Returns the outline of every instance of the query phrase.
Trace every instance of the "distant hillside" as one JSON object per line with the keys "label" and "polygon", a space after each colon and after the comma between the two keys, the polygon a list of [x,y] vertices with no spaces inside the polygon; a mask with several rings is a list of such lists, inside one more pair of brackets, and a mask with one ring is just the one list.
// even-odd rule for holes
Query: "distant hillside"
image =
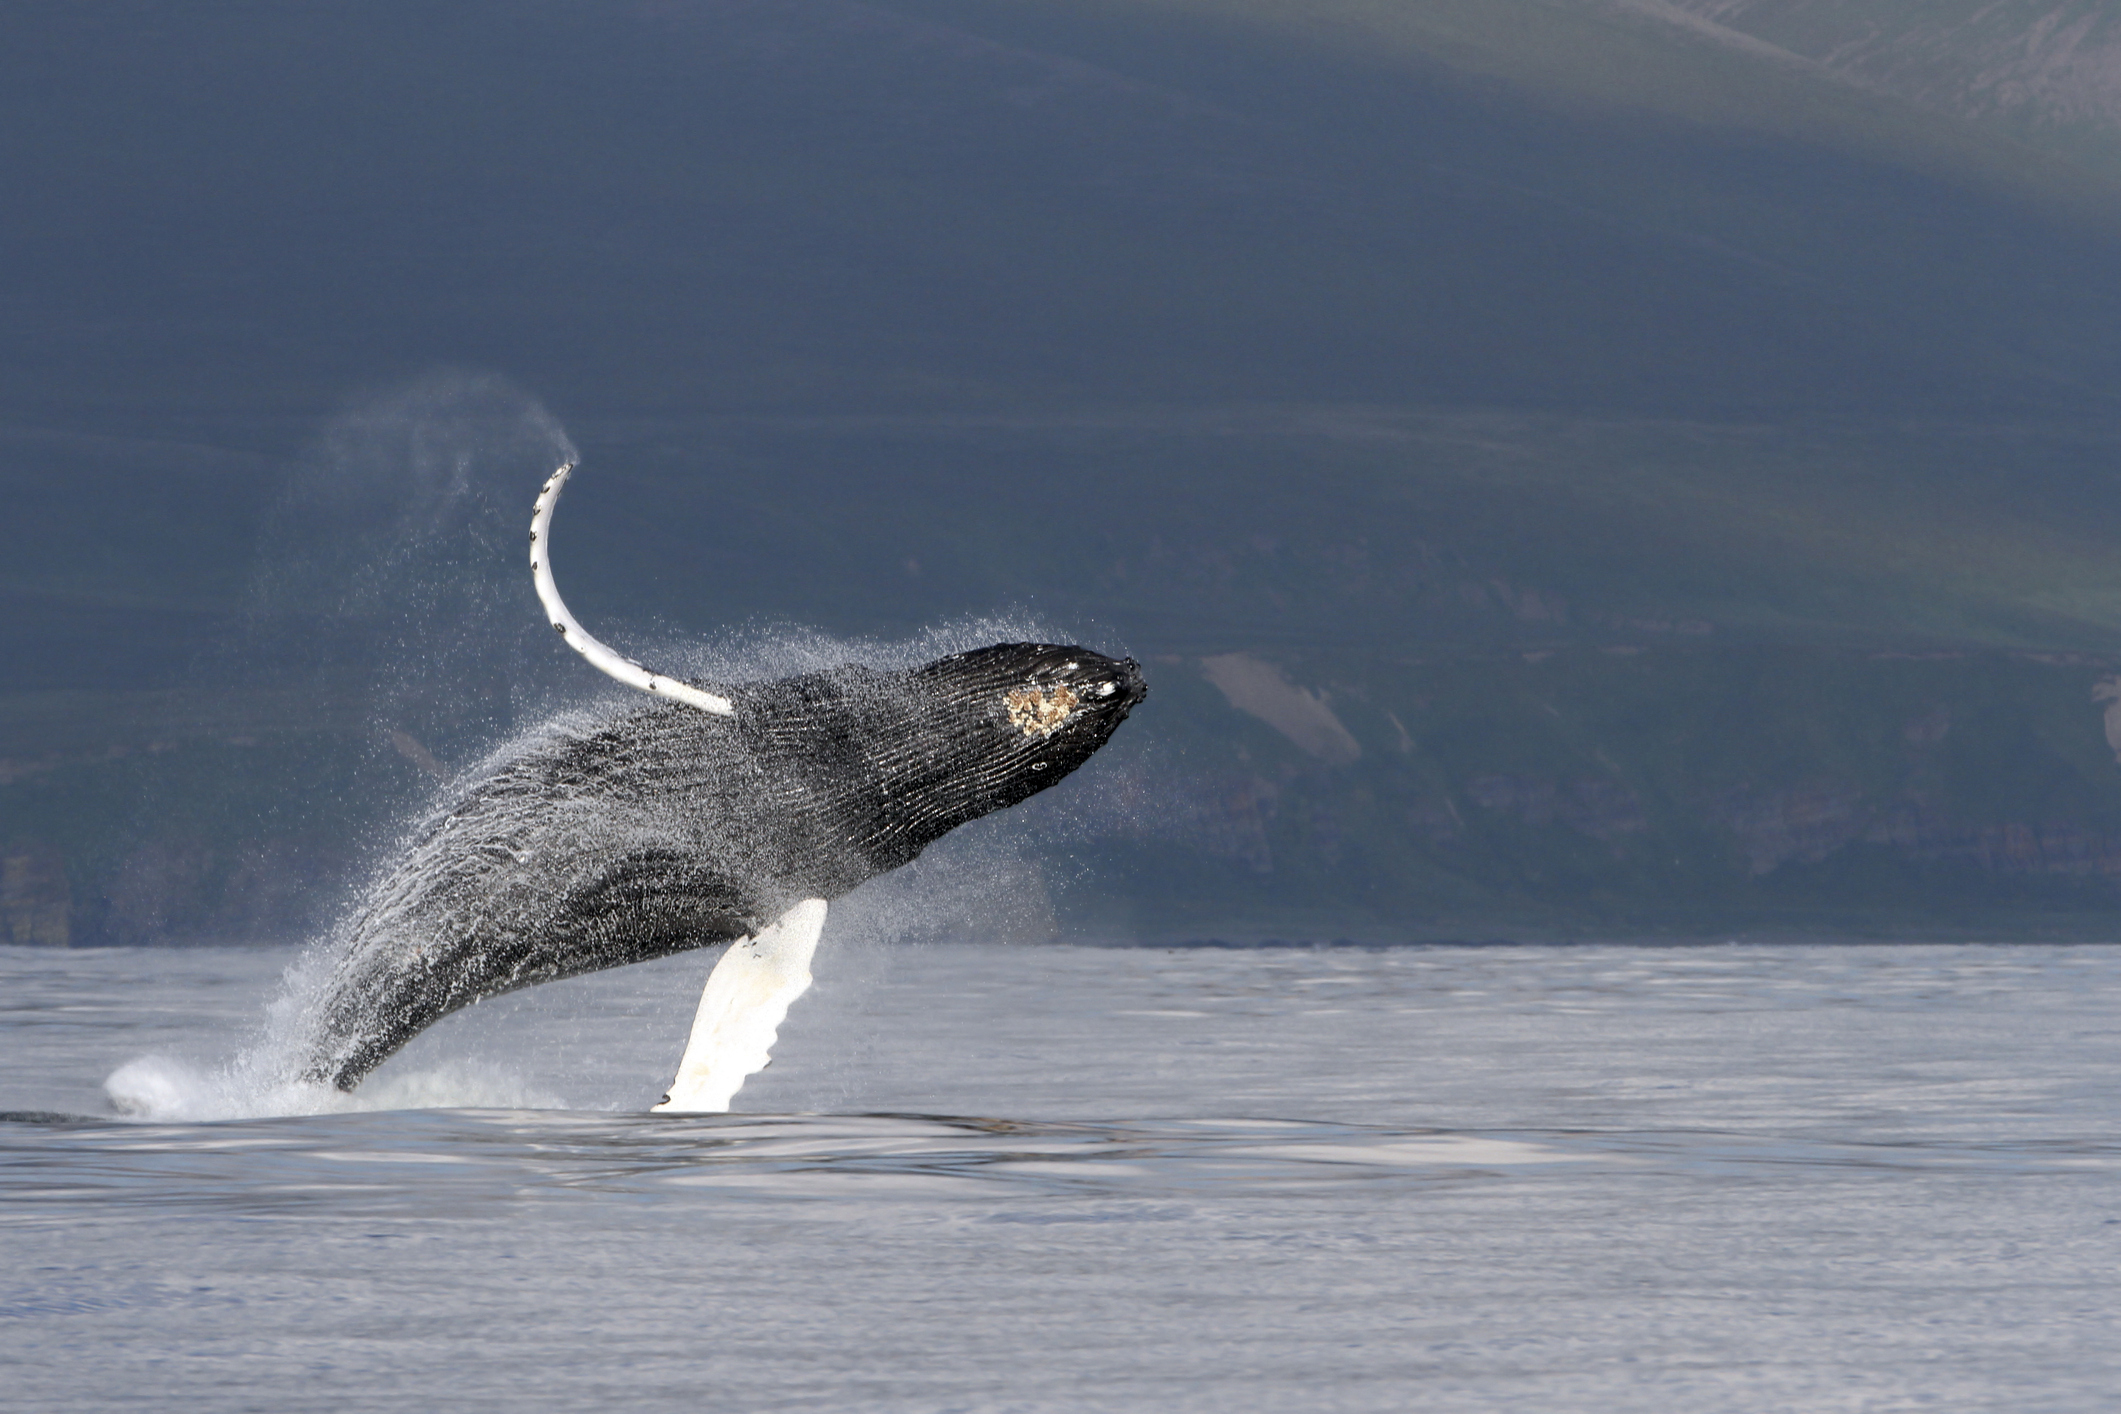
{"label": "distant hillside", "polygon": [[1797,0],[1675,0],[1659,8],[1683,12],[1816,64],[1838,77],[2013,134],[2030,143],[2063,150],[2111,166],[2121,161],[2121,16],[2097,0],[2021,0],[2017,3],[1855,0],[1826,5]]}
{"label": "distant hillside", "polygon": [[[2121,431],[1728,426],[1331,407],[1045,418],[749,420],[577,427],[586,457],[554,550],[572,603],[598,631],[656,663],[683,664],[737,625],[736,657],[769,661],[783,622],[893,640],[968,614],[1004,612],[992,634],[1052,632],[1148,661],[1153,698],[1082,782],[986,831],[952,897],[1006,884],[1008,926],[1155,936],[1597,936],[1715,930],[2102,934],[2121,882],[2121,784],[2112,685],[2121,681],[2121,603],[2110,466]],[[474,494],[409,541],[403,518],[355,535],[346,574],[267,594],[180,688],[127,687],[113,632],[49,644],[44,691],[10,694],[0,715],[0,820],[23,938],[63,915],[77,939],[291,935],[313,926],[426,793],[505,731],[599,682],[547,640],[514,552],[528,467],[481,463]],[[126,511],[178,543],[213,516],[182,496]],[[151,626],[152,571],[108,580],[113,624]],[[453,443],[449,404],[430,404],[411,430],[445,452]],[[361,589],[357,565],[387,555],[391,575]],[[377,506],[424,501],[413,482]],[[391,424],[377,407],[348,427]]]}
{"label": "distant hillside", "polygon": [[1558,408],[1602,415],[2107,415],[2121,359],[2110,337],[2121,289],[2106,230],[2042,199],[2025,151],[1965,123],[1622,9],[1528,0],[1286,6],[1231,1],[551,4],[86,7],[33,1],[0,15],[0,234],[11,253],[0,347],[0,411],[16,421],[169,434],[188,418],[321,416],[344,395],[447,362],[506,371],[570,418],[602,412],[897,410],[1120,402],[1339,401]]}
{"label": "distant hillside", "polygon": [[1109,10],[1179,13],[1219,26],[1247,26],[1352,65],[1402,72],[1436,64],[1499,81],[1517,92],[1582,110],[1621,109],[1700,127],[1841,152],[2014,192],[2110,221],[2121,206],[2121,108],[2114,20],[2096,3],[1989,3],[1985,0],[1467,0],[1411,0],[1387,5],[1331,0],[1293,8],[1254,0],[1147,0]]}

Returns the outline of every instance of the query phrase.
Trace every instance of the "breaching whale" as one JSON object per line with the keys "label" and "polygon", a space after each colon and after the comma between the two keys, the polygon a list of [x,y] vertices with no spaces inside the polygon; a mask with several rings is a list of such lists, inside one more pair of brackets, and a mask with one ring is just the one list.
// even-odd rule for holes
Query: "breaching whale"
{"label": "breaching whale", "polygon": [[566,610],[552,578],[549,542],[551,512],[573,466],[565,464],[547,482],[534,508],[530,551],[537,593],[559,635],[604,672],[665,700],[587,727],[559,728],[463,786],[419,827],[411,847],[349,919],[331,979],[308,1007],[303,1079],[349,1090],[420,1031],[461,1007],[530,985],[721,943],[731,944],[709,977],[676,1079],[657,1110],[722,1111],[744,1079],[762,1067],[789,1004],[804,990],[829,901],[912,859],[954,827],[1024,800],[1070,774],[1099,748],[1147,693],[1137,664],[1073,646],[1005,642],[898,671],[851,665],[766,682],[710,687],[653,673],[595,641]]}

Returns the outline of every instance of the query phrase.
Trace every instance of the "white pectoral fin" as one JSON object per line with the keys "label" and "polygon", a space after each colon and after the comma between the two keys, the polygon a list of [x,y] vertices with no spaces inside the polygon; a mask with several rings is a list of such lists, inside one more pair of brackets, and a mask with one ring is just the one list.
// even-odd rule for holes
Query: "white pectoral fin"
{"label": "white pectoral fin", "polygon": [[651,672],[609,648],[584,630],[561,600],[552,571],[550,546],[552,513],[576,462],[563,463],[545,483],[534,505],[530,539],[530,556],[536,592],[552,625],[573,648],[604,673],[629,686],[719,715],[733,715],[734,707],[728,698],[705,692],[680,681]]}
{"label": "white pectoral fin", "polygon": [[732,943],[711,973],[703,991],[684,1056],[668,1093],[652,1113],[724,1113],[747,1078],[767,1066],[778,1029],[790,1006],[811,984],[810,964],[828,911],[825,899],[805,899],[753,937]]}

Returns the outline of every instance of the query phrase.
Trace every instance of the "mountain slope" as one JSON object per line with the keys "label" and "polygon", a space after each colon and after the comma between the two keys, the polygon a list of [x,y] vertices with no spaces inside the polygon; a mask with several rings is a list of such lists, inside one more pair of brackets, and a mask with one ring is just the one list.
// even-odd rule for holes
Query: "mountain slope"
{"label": "mountain slope", "polygon": [[2065,151],[2111,168],[2121,160],[2121,17],[2096,0],[2018,0],[2014,3],[1859,0],[1828,5],[1801,0],[1673,0],[1669,7],[1816,64],[1837,76],[1942,113],[1973,120],[2038,146]]}
{"label": "mountain slope", "polygon": [[1969,11],[1868,5],[1870,48],[1811,26],[1820,7],[1525,0],[1181,0],[372,4],[32,4],[0,12],[0,491],[13,509],[0,542],[0,841],[29,934],[127,938],[293,929],[337,895],[271,882],[352,877],[434,778],[584,685],[538,629],[520,573],[521,497],[563,445],[540,398],[586,457],[562,532],[569,599],[616,642],[671,658],[793,621],[841,637],[899,637],[983,615],[1144,655],[1158,692],[1103,773],[1110,792],[1027,824],[1070,916],[1171,933],[1288,918],[1371,933],[1877,924],[2033,910],[2095,926],[2112,904],[2120,780],[2102,733],[2121,644],[2114,453],[2121,448],[2121,224],[2078,132],[1961,100],[1996,61]]}
{"label": "mountain slope", "polygon": [[1601,13],[1550,4],[1252,7],[1225,0],[1116,6],[815,4],[394,7],[15,6],[1,23],[0,172],[18,197],[0,217],[11,259],[0,358],[16,417],[322,412],[347,390],[447,360],[506,370],[567,412],[1257,398],[1535,406],[1695,416],[1809,411],[2046,413],[2110,408],[2119,357],[2106,338],[2121,290],[2103,234],[1991,184],[1976,140],[1853,90]]}

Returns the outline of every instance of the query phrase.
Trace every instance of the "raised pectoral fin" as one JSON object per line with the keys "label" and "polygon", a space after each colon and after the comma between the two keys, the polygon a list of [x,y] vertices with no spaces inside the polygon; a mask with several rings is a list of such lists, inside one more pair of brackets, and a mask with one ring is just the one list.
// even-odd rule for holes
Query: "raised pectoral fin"
{"label": "raised pectoral fin", "polygon": [[717,715],[733,715],[731,700],[648,670],[606,646],[585,631],[561,600],[552,571],[550,545],[552,516],[558,498],[576,464],[571,460],[561,465],[546,481],[534,505],[530,539],[530,555],[535,589],[552,625],[570,645],[598,669],[622,683],[654,695],[675,700]]}
{"label": "raised pectoral fin", "polygon": [[708,978],[677,1075],[668,1093],[652,1112],[685,1113],[724,1113],[747,1078],[767,1066],[778,1029],[793,1001],[808,988],[812,980],[809,968],[827,914],[826,900],[811,898],[798,904],[756,935],[731,944]]}

